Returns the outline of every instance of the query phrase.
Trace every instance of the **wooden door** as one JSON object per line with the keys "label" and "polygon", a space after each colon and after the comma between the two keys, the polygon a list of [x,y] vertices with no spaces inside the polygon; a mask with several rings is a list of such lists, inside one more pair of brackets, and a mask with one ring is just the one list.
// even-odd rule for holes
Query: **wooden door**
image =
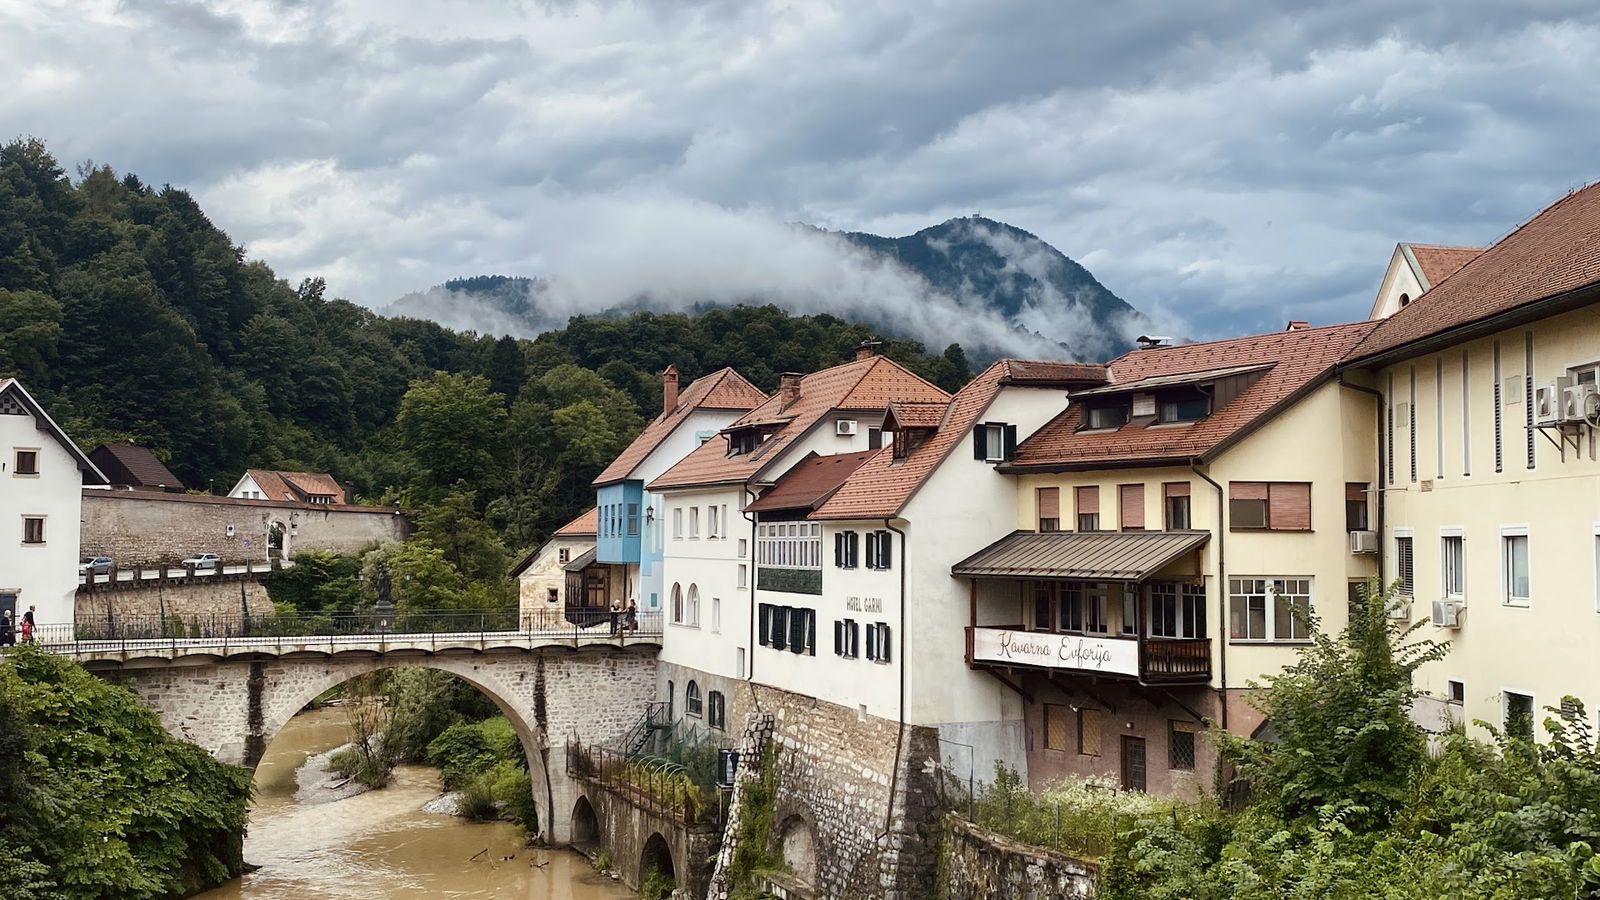
{"label": "wooden door", "polygon": [[1146,788],[1146,742],[1144,738],[1124,735],[1121,740],[1121,785],[1124,790],[1145,792]]}

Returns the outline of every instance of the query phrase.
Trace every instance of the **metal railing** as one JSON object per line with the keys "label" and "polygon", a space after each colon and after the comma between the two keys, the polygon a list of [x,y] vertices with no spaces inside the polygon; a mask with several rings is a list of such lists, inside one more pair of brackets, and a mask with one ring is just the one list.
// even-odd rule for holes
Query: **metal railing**
{"label": "metal railing", "polygon": [[276,569],[293,567],[293,560],[240,560],[218,560],[205,567],[167,563],[152,563],[127,566],[112,565],[107,573],[78,573],[79,591],[137,588],[152,585],[166,585],[196,581],[218,581],[228,578],[234,579],[268,575]]}
{"label": "metal railing", "polygon": [[720,803],[717,794],[694,783],[683,766],[665,760],[634,757],[606,748],[568,740],[566,745],[567,775],[598,783],[636,805],[689,827],[718,825]]}
{"label": "metal railing", "polygon": [[606,622],[587,627],[569,621],[561,610],[537,610],[525,612],[513,607],[475,610],[445,609],[350,612],[247,615],[242,613],[163,617],[155,615],[118,616],[110,620],[40,625],[34,639],[48,649],[69,653],[142,649],[267,646],[318,644],[341,646],[422,641],[444,637],[510,644],[538,641],[627,643],[631,641],[658,642],[661,635],[661,611],[638,612],[636,628],[611,633]]}

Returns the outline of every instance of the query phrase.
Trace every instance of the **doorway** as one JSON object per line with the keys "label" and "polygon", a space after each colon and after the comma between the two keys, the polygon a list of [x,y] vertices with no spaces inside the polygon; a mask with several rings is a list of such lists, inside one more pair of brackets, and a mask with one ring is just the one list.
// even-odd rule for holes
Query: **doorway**
{"label": "doorway", "polygon": [[1121,785],[1123,790],[1145,792],[1147,788],[1146,781],[1146,742],[1144,738],[1124,735],[1121,739]]}

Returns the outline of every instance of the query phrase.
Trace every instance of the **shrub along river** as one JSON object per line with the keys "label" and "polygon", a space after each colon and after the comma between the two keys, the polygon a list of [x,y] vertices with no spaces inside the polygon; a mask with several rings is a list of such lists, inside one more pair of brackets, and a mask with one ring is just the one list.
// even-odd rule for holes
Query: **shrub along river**
{"label": "shrub along river", "polygon": [[387,787],[343,799],[321,802],[298,799],[296,774],[307,759],[349,741],[352,734],[344,712],[334,707],[303,712],[288,723],[268,748],[255,773],[255,794],[243,858],[258,869],[198,897],[204,900],[395,900],[498,898],[566,900],[611,900],[636,896],[620,883],[595,873],[583,857],[569,851],[526,848],[523,829],[508,823],[475,823],[420,809],[441,792],[439,772],[426,766],[397,766]]}

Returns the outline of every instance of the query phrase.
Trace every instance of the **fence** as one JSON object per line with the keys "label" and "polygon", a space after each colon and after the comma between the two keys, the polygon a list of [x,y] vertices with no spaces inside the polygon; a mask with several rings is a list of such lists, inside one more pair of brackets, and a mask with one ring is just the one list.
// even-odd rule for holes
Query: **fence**
{"label": "fence", "polygon": [[1035,794],[1012,769],[998,767],[993,781],[976,783],[975,789],[969,789],[960,776],[945,768],[944,805],[949,812],[984,829],[1025,844],[1068,854],[1081,859],[1094,860],[1109,852],[1117,830],[1140,818],[1165,812],[1170,815],[1175,807],[1172,800],[1138,792],[1121,790],[1108,780],[1096,778],[1069,778]]}
{"label": "fence", "polygon": [[106,621],[40,625],[35,640],[49,648],[66,651],[134,649],[168,646],[201,646],[218,643],[259,644],[295,643],[300,638],[326,638],[329,644],[400,642],[430,636],[475,637],[484,642],[501,639],[511,642],[526,640],[615,640],[620,644],[647,638],[656,643],[661,635],[661,612],[639,612],[634,629],[620,628],[613,634],[605,621],[587,627],[568,620],[561,610],[522,611],[511,607],[474,610],[444,609],[254,615],[220,614],[192,617],[146,615],[126,616]]}
{"label": "fence", "polygon": [[687,827],[716,827],[720,813],[718,794],[696,784],[683,766],[664,760],[630,756],[607,748],[570,741],[566,745],[567,772],[571,776],[581,778],[600,784],[636,805]]}

